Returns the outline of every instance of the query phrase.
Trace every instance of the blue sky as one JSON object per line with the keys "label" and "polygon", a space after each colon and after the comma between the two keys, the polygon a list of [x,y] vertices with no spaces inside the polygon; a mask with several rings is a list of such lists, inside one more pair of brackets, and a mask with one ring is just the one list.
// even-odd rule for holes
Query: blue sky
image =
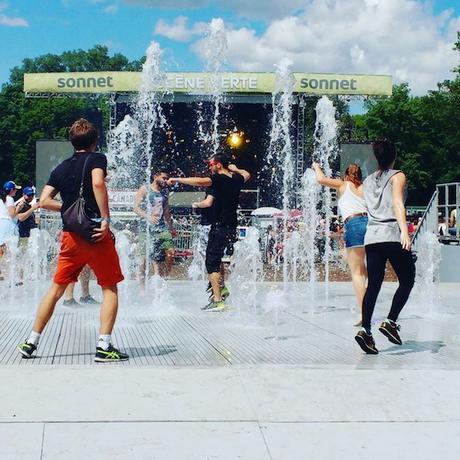
{"label": "blue sky", "polygon": [[228,48],[227,67],[232,70],[259,70],[272,71],[275,63],[287,56],[292,62],[293,70],[351,73],[383,73],[393,75],[395,81],[409,81],[415,93],[423,93],[435,86],[436,82],[451,76],[450,69],[460,63],[460,58],[451,50],[456,31],[460,29],[460,2],[456,0],[437,0],[415,3],[409,0],[339,0],[326,2],[318,0],[253,0],[249,2],[241,0],[52,0],[42,1],[20,0],[0,1],[0,23],[1,55],[0,83],[7,81],[10,68],[21,63],[23,58],[81,48],[86,50],[96,44],[106,44],[112,52],[120,52],[132,59],[142,56],[151,40],[157,40],[164,50],[164,70],[199,70],[203,69],[201,44],[203,26],[215,17],[223,17],[228,29]]}

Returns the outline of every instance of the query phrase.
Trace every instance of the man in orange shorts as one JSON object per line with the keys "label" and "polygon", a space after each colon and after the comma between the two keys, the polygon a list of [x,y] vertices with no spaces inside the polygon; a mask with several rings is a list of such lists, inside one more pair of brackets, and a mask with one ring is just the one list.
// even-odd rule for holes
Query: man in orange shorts
{"label": "man in orange shorts", "polygon": [[[107,162],[105,155],[95,152],[98,138],[97,129],[85,119],[79,119],[70,128],[70,140],[75,150],[74,155],[60,164],[53,170],[40,198],[40,204],[42,208],[63,213],[77,200],[81,184],[83,184],[83,196],[85,200],[85,213],[96,222],[100,222],[100,227],[94,230],[92,241],[88,241],[77,233],[68,229],[64,221],[58,264],[52,285],[40,303],[32,330],[27,340],[19,345],[18,349],[24,358],[31,358],[37,348],[41,334],[54,312],[55,305],[62,296],[68,284],[75,282],[84,266],[88,265],[93,271],[102,290],[103,299],[100,317],[100,333],[95,356],[95,362],[113,362],[126,360],[130,357],[115,348],[111,341],[111,334],[117,316],[118,302],[117,284],[124,278],[121,272],[118,255],[115,248],[114,238],[109,228],[110,220],[107,189],[105,181]],[[63,202],[54,199],[59,192]]]}

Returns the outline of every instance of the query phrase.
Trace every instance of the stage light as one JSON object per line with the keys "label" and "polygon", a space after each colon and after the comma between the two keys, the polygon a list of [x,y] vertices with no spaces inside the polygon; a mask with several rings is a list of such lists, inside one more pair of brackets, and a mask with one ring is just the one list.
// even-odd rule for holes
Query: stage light
{"label": "stage light", "polygon": [[236,130],[228,134],[227,139],[227,143],[231,148],[235,149],[240,148],[243,143],[243,142],[247,143],[247,140],[244,139],[245,133],[242,131],[236,131]]}

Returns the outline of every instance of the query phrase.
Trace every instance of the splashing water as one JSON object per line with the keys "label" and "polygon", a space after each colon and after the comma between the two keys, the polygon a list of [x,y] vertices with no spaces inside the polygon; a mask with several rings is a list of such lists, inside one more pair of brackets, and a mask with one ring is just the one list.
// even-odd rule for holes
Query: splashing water
{"label": "splashing water", "polygon": [[307,169],[302,177],[301,200],[305,223],[303,243],[304,243],[302,252],[304,261],[304,265],[307,277],[308,285],[308,293],[310,312],[314,311],[316,295],[316,288],[318,275],[315,265],[316,260],[318,256],[318,233],[320,222],[319,223],[318,205],[320,194],[320,186],[317,181],[315,172],[311,169]]}
{"label": "splashing water", "polygon": [[137,121],[129,115],[126,115],[124,119],[108,134],[108,148],[107,155],[110,185],[110,189],[134,189],[138,187],[140,178],[144,175],[144,171],[138,160],[138,153],[141,149],[141,135]]}
{"label": "splashing water", "polygon": [[207,274],[205,264],[205,258],[208,236],[210,230],[210,226],[200,226],[192,244],[193,256],[192,261],[189,267],[188,272],[189,278],[193,280],[203,280],[207,279]]}
{"label": "splashing water", "polygon": [[416,287],[415,292],[418,305],[422,305],[428,314],[432,314],[436,313],[435,306],[440,304],[439,287],[439,273],[441,258],[441,246],[436,235],[430,232],[425,232],[419,236],[419,247],[424,249],[418,252],[418,256],[416,264]]}
{"label": "splashing water", "polygon": [[[337,142],[337,131],[336,110],[331,101],[326,96],[322,96],[318,102],[316,108],[316,119],[314,136],[315,146],[314,157],[319,163],[328,178],[332,176],[331,162],[335,159],[338,153]],[[323,259],[325,274],[325,289],[326,307],[329,302],[329,291],[330,263],[332,258],[331,249],[330,227],[332,214],[332,197],[330,188],[325,188],[322,195],[322,207],[321,211],[324,216],[324,220],[322,223],[325,245]]]}
{"label": "splashing water", "polygon": [[279,333],[280,315],[284,310],[286,303],[286,294],[285,290],[275,289],[270,290],[266,296],[264,303],[264,310],[265,312],[273,315],[273,335],[272,340],[279,340]]}
{"label": "splashing water", "polygon": [[[283,59],[276,67],[276,89],[272,97],[273,114],[272,117],[269,151],[267,157],[267,163],[271,166],[276,163],[282,166],[282,193],[283,223],[283,248],[286,248],[288,227],[287,227],[289,215],[294,199],[294,163],[291,136],[291,125],[292,115],[293,93],[295,81],[291,73],[291,68],[292,62],[287,59]],[[283,273],[284,289],[287,289],[288,273],[288,267],[289,261],[285,254],[283,254]],[[280,177],[273,177],[273,182],[279,186]],[[272,171],[276,173],[277,169],[272,167]]]}
{"label": "splashing water", "polygon": [[[224,101],[220,73],[222,71],[225,61],[228,48],[227,37],[224,21],[220,18],[214,18],[209,25],[203,44],[204,48],[205,67],[207,71],[211,73],[211,96],[214,108],[210,137],[212,144],[213,155],[217,152],[220,143],[219,134],[219,118],[221,105]],[[200,127],[200,118],[198,122]]]}
{"label": "splashing water", "polygon": [[230,265],[230,273],[229,282],[231,286],[232,296],[232,301],[235,301],[240,311],[247,310],[255,315],[257,310],[257,283],[261,280],[263,267],[259,241],[259,232],[254,226],[248,229],[246,237],[234,244],[234,253]]}

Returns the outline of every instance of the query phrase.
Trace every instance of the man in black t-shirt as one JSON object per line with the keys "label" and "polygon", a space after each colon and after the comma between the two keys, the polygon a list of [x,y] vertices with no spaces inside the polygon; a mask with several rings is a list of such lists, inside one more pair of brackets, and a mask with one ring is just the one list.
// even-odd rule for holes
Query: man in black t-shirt
{"label": "man in black t-shirt", "polygon": [[221,311],[226,309],[222,296],[222,282],[220,272],[220,268],[224,251],[228,244],[235,239],[237,223],[237,210],[240,192],[244,183],[250,179],[250,175],[247,171],[239,169],[234,165],[230,164],[230,157],[224,154],[216,154],[209,161],[210,177],[204,178],[173,178],[168,181],[168,185],[182,184],[196,186],[212,187],[214,199],[214,220],[209,233],[206,255],[206,267],[213,294],[211,301],[202,309],[208,311]]}
{"label": "man in black t-shirt", "polygon": [[[109,229],[110,219],[107,188],[105,182],[107,161],[103,153],[95,153],[98,137],[97,129],[85,119],[78,119],[70,129],[70,140],[76,152],[71,158],[64,161],[53,170],[40,198],[40,206],[44,209],[63,213],[78,199],[80,187],[83,179],[83,196],[85,200],[85,213],[100,225],[93,233],[92,242],[88,241],[82,236],[66,227],[64,221],[59,257],[52,285],[39,305],[32,331],[27,340],[19,345],[18,349],[24,358],[31,358],[37,347],[43,330],[51,318],[57,303],[70,283],[75,282],[84,266],[88,264],[95,274],[98,282],[102,289],[103,297],[100,316],[100,333],[95,356],[95,362],[125,361],[129,357],[115,348],[111,342],[111,333],[117,316],[118,302],[117,285],[123,278],[113,236]],[[59,192],[62,202],[55,199]]]}

